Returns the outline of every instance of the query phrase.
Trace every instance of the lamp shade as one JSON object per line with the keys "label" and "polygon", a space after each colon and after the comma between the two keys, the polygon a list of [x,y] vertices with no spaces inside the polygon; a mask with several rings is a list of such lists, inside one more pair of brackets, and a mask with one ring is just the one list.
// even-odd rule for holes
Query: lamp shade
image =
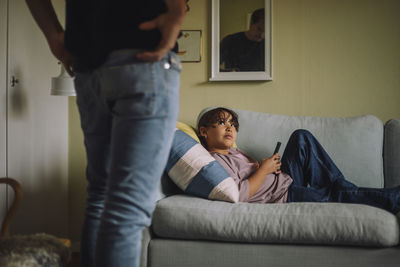
{"label": "lamp shade", "polygon": [[58,77],[54,77],[52,78],[51,87],[51,95],[66,96],[75,96],[76,94],[74,87],[74,84],[73,79],[66,71],[62,63],[61,66],[61,72],[59,76]]}

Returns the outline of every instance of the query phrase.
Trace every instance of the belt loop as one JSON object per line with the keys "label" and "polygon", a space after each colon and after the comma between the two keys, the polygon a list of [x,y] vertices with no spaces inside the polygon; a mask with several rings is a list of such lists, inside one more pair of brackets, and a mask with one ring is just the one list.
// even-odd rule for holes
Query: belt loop
{"label": "belt loop", "polygon": [[170,63],[176,65],[176,67],[179,67],[177,68],[182,69],[182,65],[180,61],[175,58],[173,54],[175,52],[171,52],[170,50],[169,55],[169,57]]}
{"label": "belt loop", "polygon": [[165,62],[163,64],[163,68],[166,69],[170,69],[172,64],[171,60],[171,56],[170,52],[168,52],[165,58]]}

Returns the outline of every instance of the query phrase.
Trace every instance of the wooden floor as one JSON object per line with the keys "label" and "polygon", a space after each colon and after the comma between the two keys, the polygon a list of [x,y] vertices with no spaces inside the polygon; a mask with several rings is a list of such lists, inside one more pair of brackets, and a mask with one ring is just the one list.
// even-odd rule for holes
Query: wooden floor
{"label": "wooden floor", "polygon": [[79,262],[80,264],[80,259],[79,252],[73,252],[71,256],[71,260],[69,264],[68,263],[68,267],[78,267],[80,266]]}

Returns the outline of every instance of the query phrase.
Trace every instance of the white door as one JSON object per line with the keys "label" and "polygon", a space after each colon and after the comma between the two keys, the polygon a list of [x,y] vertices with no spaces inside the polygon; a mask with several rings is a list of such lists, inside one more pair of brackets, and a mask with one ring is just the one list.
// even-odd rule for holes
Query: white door
{"label": "white door", "polygon": [[[7,98],[6,90],[7,82],[6,67],[7,41],[7,8],[6,1],[0,1],[0,177],[6,176],[6,124],[7,104],[6,106]],[[0,184],[0,216],[1,222],[4,217],[7,208],[6,197],[6,186]]]}
{"label": "white door", "polygon": [[[51,96],[50,91],[51,77],[58,76],[60,70],[56,60],[50,52],[46,40],[31,16],[24,0],[0,0],[3,4],[8,1],[7,75],[7,90],[7,155],[7,176],[17,179],[21,184],[23,191],[23,197],[21,205],[12,223],[11,234],[23,234],[44,232],[60,236],[68,236],[68,185],[67,174],[68,132],[68,114],[67,97]],[[64,10],[65,0],[52,1],[59,13]],[[19,81],[11,86],[13,79]]]}

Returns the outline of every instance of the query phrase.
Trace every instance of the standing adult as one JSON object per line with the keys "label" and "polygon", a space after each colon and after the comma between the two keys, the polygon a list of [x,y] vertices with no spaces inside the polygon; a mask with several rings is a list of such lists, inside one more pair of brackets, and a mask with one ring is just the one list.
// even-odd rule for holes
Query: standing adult
{"label": "standing adult", "polygon": [[185,0],[157,0],[135,1],[111,0],[66,0],[66,28],[65,33],[59,22],[50,0],[26,0],[32,14],[45,36],[52,52],[63,64],[68,72],[75,77],[75,86],[87,156],[87,166],[88,194],[81,243],[81,266],[138,266],[141,249],[141,235],[143,228],[150,225],[158,184],[166,163],[178,114],[178,107],[180,62],[174,51],[178,34],[186,12]]}

